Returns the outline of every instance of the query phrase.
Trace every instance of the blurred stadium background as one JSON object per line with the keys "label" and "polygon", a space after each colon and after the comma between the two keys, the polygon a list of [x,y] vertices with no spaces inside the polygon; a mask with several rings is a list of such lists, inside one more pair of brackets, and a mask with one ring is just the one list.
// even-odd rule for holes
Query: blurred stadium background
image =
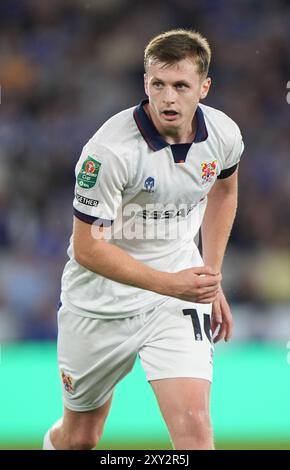
{"label": "blurred stadium background", "polygon": [[[212,89],[205,103],[228,113],[240,125],[246,146],[240,169],[239,211],[224,264],[224,287],[233,309],[235,330],[231,344],[216,346],[212,408],[217,448],[290,448],[290,145],[290,96],[286,86],[290,80],[290,0],[104,0],[0,0],[0,74],[1,96],[0,119],[0,332],[1,352],[0,375],[0,449],[40,448],[43,433],[61,414],[60,387],[56,364],[56,307],[59,295],[60,277],[66,258],[66,248],[71,231],[74,167],[83,145],[101,124],[114,113],[138,103],[144,97],[142,52],[146,43],[153,35],[173,27],[196,28],[209,39],[214,54],[210,74],[213,79]],[[119,385],[104,436],[100,444],[101,448],[170,448],[170,442],[149,386],[138,363],[133,373]]]}

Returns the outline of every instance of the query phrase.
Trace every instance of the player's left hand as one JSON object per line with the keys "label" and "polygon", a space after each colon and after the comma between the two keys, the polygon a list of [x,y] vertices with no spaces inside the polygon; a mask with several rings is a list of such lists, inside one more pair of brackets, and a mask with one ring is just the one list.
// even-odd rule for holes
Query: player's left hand
{"label": "player's left hand", "polygon": [[[233,326],[233,323],[231,311],[229,305],[221,288],[217,295],[212,305],[212,316],[211,327],[213,338],[213,342],[216,343],[224,338],[226,342],[231,338]],[[218,331],[215,337],[214,335],[218,329]]]}

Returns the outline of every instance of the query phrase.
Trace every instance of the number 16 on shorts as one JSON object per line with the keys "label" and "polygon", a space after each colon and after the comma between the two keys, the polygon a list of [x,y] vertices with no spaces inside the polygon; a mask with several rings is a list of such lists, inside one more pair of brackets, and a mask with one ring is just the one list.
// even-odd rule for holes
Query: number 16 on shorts
{"label": "number 16 on shorts", "polygon": [[205,313],[202,315],[203,319],[203,331],[202,333],[202,328],[198,313],[196,309],[194,308],[190,308],[192,309],[182,309],[183,313],[186,317],[188,314],[191,318],[193,327],[194,335],[196,341],[201,341],[204,339],[203,334],[203,332],[210,342],[211,344],[212,340],[212,335],[210,325],[210,314],[205,314]]}

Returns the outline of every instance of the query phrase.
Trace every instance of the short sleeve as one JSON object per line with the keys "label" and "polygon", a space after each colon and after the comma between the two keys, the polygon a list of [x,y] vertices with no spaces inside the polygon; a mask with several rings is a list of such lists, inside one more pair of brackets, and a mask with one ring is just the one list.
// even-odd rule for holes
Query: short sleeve
{"label": "short sleeve", "polygon": [[231,149],[229,153],[226,157],[224,166],[218,177],[220,179],[226,178],[230,176],[235,172],[240,160],[242,154],[244,149],[244,145],[241,133],[239,128],[234,122],[234,135],[233,144]]}
{"label": "short sleeve", "polygon": [[242,154],[244,149],[244,145],[241,133],[239,128],[235,123],[234,130],[235,130],[234,137],[234,141],[233,146],[230,152],[226,158],[225,166],[224,169],[227,169],[239,163]]}
{"label": "short sleeve", "polygon": [[116,155],[110,150],[102,145],[90,141],[83,149],[79,160],[76,166],[75,171],[76,182],[75,183],[75,192],[73,204],[74,210],[74,215],[81,220],[88,223],[94,223],[97,219],[101,219],[104,225],[111,225],[117,215],[117,212],[122,203],[122,194],[128,180],[128,167],[124,158]]}

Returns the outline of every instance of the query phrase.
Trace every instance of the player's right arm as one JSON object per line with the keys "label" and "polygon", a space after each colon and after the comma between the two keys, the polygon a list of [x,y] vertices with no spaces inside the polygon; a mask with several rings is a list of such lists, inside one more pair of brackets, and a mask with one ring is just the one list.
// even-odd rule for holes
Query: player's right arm
{"label": "player's right arm", "polygon": [[73,244],[75,260],[81,265],[89,270],[114,281],[158,293],[163,295],[170,296],[189,301],[200,303],[212,303],[216,297],[221,279],[221,275],[209,267],[198,267],[186,269],[175,273],[168,273],[156,270],[136,260],[125,251],[115,245],[108,242],[103,235],[103,229],[92,225],[74,217],[73,240]]}

